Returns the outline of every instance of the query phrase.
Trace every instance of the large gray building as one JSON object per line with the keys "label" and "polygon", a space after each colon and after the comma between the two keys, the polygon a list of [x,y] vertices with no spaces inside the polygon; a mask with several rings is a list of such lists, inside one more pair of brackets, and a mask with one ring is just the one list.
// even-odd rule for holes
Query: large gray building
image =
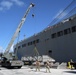
{"label": "large gray building", "polygon": [[[76,61],[76,15],[72,16],[71,17],[64,20],[52,26],[50,26],[44,30],[30,37],[19,42],[18,44],[14,45],[14,51],[17,55],[20,60],[22,58],[20,57],[27,56],[32,56],[36,55],[37,51],[39,52],[39,55],[44,55],[48,54],[49,55],[57,61],[60,62],[65,62],[70,61],[71,58],[73,61]],[[37,49],[38,50],[35,50],[35,46]]]}

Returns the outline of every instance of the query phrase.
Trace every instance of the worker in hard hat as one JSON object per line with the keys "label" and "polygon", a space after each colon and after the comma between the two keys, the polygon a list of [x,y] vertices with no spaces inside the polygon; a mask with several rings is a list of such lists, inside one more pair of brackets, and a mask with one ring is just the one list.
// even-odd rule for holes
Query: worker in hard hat
{"label": "worker in hard hat", "polygon": [[36,62],[36,72],[37,70],[40,71],[40,63],[37,59]]}
{"label": "worker in hard hat", "polygon": [[47,73],[47,70],[50,74],[50,64],[48,59],[45,64],[46,70]]}

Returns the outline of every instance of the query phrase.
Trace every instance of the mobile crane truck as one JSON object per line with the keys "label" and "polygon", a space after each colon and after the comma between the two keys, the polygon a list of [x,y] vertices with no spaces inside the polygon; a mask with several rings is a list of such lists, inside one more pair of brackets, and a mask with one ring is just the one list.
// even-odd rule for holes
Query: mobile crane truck
{"label": "mobile crane truck", "polygon": [[[9,53],[11,47],[14,41],[18,35],[18,33],[19,33],[21,28],[24,23],[29,12],[32,7],[34,7],[34,5],[35,4],[31,3],[27,10],[26,11],[26,12],[23,17],[16,30],[12,38],[11,39],[11,40],[8,45],[5,51],[2,56],[1,65],[2,66],[8,68],[16,68],[14,67],[19,68],[21,68],[23,66],[23,62],[21,60],[15,59],[13,58],[16,56],[12,57],[14,56],[11,57]],[[11,60],[11,58],[12,58],[12,59]]]}

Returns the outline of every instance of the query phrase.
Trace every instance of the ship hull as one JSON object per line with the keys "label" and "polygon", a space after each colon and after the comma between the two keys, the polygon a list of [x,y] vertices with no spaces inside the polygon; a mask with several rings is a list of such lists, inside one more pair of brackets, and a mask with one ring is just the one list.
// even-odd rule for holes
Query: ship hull
{"label": "ship hull", "polygon": [[49,27],[44,30],[40,32],[35,35],[32,36],[19,42],[18,44],[14,45],[14,51],[17,55],[20,60],[22,58],[20,57],[27,56],[35,56],[39,54],[40,55],[48,55],[55,59],[56,61],[61,62],[66,62],[70,61],[71,58],[73,61],[76,61],[76,17],[74,16],[69,18],[68,19],[57,24]]}

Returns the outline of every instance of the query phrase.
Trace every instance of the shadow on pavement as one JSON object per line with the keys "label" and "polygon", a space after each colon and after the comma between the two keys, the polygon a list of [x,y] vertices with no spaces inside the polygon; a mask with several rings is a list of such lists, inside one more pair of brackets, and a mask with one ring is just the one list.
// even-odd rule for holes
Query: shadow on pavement
{"label": "shadow on pavement", "polygon": [[72,73],[76,74],[76,71],[63,71],[67,73]]}

